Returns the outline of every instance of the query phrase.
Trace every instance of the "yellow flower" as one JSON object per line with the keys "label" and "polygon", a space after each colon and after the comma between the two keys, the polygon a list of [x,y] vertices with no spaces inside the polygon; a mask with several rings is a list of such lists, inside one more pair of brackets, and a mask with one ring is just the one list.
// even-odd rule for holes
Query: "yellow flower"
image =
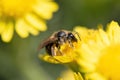
{"label": "yellow flower", "polygon": [[45,21],[51,18],[53,13],[54,12],[58,10],[58,5],[54,2],[52,1],[54,0],[0,0],[0,33],[1,37],[4,42],[8,42],[12,39],[14,31],[15,28],[15,30],[18,34],[20,37],[25,38],[29,36],[29,33],[33,35],[38,35],[39,31],[45,31],[47,29],[46,24],[46,22]]}
{"label": "yellow flower", "polygon": [[[81,40],[80,39],[77,43],[73,43],[74,47],[74,48],[69,47],[69,43],[67,43],[61,46],[63,48],[59,49],[65,54],[63,55],[52,56],[48,55],[50,57],[45,59],[45,56],[43,59],[47,61],[50,62],[50,61],[53,63],[57,63],[61,64],[65,63],[67,64],[63,64],[69,66],[73,71],[77,72],[82,73],[82,75],[85,79],[86,80],[120,80],[120,75],[119,77],[120,69],[120,27],[117,22],[113,21],[111,23],[107,25],[106,31],[102,29],[102,25],[100,25],[99,24],[98,29],[89,29],[84,27],[80,27],[80,26],[75,27],[74,31],[78,32],[80,36]],[[51,58],[53,60],[48,60]],[[56,53],[59,54],[59,52]]]}
{"label": "yellow flower", "polygon": [[120,28],[117,22],[112,21],[107,27],[107,29],[105,32],[101,27],[101,26],[96,30],[88,29],[84,29],[80,27],[76,27],[75,30],[76,31],[81,35],[81,44],[79,48],[78,49],[79,58],[77,59],[76,60],[79,66],[80,66],[79,71],[83,73],[85,73],[85,75],[84,75],[87,80],[120,80],[120,75],[119,77],[120,69]]}

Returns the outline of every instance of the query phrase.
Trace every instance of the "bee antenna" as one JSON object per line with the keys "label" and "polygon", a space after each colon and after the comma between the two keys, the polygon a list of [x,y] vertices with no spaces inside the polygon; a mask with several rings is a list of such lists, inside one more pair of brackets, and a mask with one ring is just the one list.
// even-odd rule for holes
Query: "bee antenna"
{"label": "bee antenna", "polygon": [[75,31],[73,31],[76,35],[77,33],[77,35],[80,41],[81,39],[79,33]]}

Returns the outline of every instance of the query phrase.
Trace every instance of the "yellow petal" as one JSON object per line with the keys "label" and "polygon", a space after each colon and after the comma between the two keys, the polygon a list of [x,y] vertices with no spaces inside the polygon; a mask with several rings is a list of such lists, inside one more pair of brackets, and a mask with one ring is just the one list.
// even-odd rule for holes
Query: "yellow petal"
{"label": "yellow petal", "polygon": [[25,20],[31,25],[35,28],[41,31],[45,31],[47,28],[46,23],[45,25],[45,21],[44,21],[33,14],[28,14],[25,16]]}
{"label": "yellow petal", "polygon": [[24,38],[28,37],[29,33],[31,33],[33,35],[38,35],[39,33],[39,31],[35,28],[26,23],[24,20],[19,20],[16,24],[16,30],[21,37]]}
{"label": "yellow petal", "polygon": [[104,30],[99,28],[99,33],[100,37],[102,40],[104,44],[105,46],[105,44],[109,45],[110,44],[110,40],[109,40],[108,36],[105,31],[102,31]]}
{"label": "yellow petal", "polygon": [[87,32],[88,30],[86,27],[82,26],[74,26],[76,27],[72,30],[78,32],[79,34],[83,34]]}
{"label": "yellow petal", "polygon": [[83,72],[90,72],[95,70],[96,68],[95,64],[90,63],[84,60],[78,59],[77,61],[78,65],[82,66],[80,68],[80,70]]}
{"label": "yellow petal", "polygon": [[25,38],[29,36],[29,33],[27,29],[26,24],[23,20],[19,20],[16,22],[16,26],[15,29],[17,33],[18,33],[20,37]]}
{"label": "yellow petal", "polygon": [[69,56],[55,56],[53,57],[61,63],[68,63],[74,61],[72,60],[74,59]]}
{"label": "yellow petal", "polygon": [[74,60],[70,57],[68,56],[51,56],[47,54],[43,55],[39,55],[39,59],[40,58],[45,61],[51,63],[59,64],[62,63],[68,63]]}
{"label": "yellow petal", "polygon": [[33,8],[34,12],[35,12],[39,15],[41,15],[39,16],[45,19],[51,19],[53,12],[57,11],[58,9],[58,5],[54,2],[52,2],[48,1],[50,2],[46,1],[41,2],[43,1],[39,2],[39,4],[34,6]]}
{"label": "yellow petal", "polygon": [[27,29],[29,32],[30,33],[35,36],[39,34],[39,31],[33,27],[29,25],[26,24]]}
{"label": "yellow petal", "polygon": [[107,30],[107,32],[109,37],[112,42],[117,43],[119,42],[120,44],[120,36],[119,38],[120,34],[119,36],[120,32],[120,27],[118,23],[114,21],[113,21],[108,25]]}
{"label": "yellow petal", "polygon": [[28,24],[24,21],[24,26],[28,32],[29,33],[30,33],[35,36],[36,35],[40,34],[39,33],[39,31],[35,28],[32,26]]}
{"label": "yellow petal", "polygon": [[55,63],[56,64],[60,63],[60,62],[51,56],[47,54],[43,55],[39,55],[39,58],[47,62],[51,63]]}
{"label": "yellow petal", "polygon": [[[80,50],[79,53],[82,58],[89,58],[87,59],[91,58],[90,62],[91,61],[94,62],[96,60],[97,56],[97,54],[94,54],[94,53],[91,48],[92,44],[91,46],[89,46],[86,44],[82,44],[80,49],[77,50]],[[95,47],[94,46],[94,48],[95,48]]]}
{"label": "yellow petal", "polygon": [[85,75],[86,77],[86,79],[84,80],[108,80],[110,79],[105,79],[105,77],[104,77],[98,73],[96,72],[90,74],[89,73]]}
{"label": "yellow petal", "polygon": [[79,73],[74,73],[74,76],[75,80],[83,80],[82,75],[78,72]]}
{"label": "yellow petal", "polygon": [[4,30],[1,34],[2,40],[6,42],[8,42],[12,39],[14,30],[13,25],[12,21],[11,23],[10,21],[9,23],[7,23]]}

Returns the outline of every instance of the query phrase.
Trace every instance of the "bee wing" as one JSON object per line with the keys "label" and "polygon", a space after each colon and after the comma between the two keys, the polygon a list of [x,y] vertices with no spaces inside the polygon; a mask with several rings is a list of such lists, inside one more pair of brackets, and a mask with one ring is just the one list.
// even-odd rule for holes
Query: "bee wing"
{"label": "bee wing", "polygon": [[53,41],[57,40],[57,38],[51,37],[49,37],[49,38],[45,40],[39,45],[38,50],[39,50],[43,48],[50,43],[55,42]]}

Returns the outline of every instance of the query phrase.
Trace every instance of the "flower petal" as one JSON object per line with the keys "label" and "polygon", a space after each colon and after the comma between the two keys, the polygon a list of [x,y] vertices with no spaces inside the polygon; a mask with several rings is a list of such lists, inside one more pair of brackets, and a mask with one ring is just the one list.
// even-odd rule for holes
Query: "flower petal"
{"label": "flower petal", "polygon": [[35,36],[39,34],[39,31],[33,27],[29,25],[26,24],[26,26],[29,32],[30,33]]}
{"label": "flower petal", "polygon": [[45,31],[47,28],[47,27],[44,20],[43,20],[39,18],[33,14],[28,14],[25,16],[25,20],[31,25],[35,28],[41,31]]}
{"label": "flower petal", "polygon": [[18,33],[20,37],[25,38],[29,36],[29,33],[27,29],[26,24],[23,20],[19,20],[16,22],[16,26],[15,29],[17,33]]}
{"label": "flower petal", "polygon": [[57,11],[58,10],[58,6],[55,2],[45,1],[40,1],[39,4],[34,6],[33,8],[34,12],[35,12],[39,15],[41,15],[39,16],[45,19],[51,19],[53,12]]}
{"label": "flower petal", "polygon": [[68,63],[73,61],[73,59],[71,57],[67,56],[51,56],[47,54],[43,55],[39,55],[39,59],[40,58],[45,61],[48,62],[57,64],[64,63]]}
{"label": "flower petal", "polygon": [[119,36],[120,32],[120,27],[118,23],[114,21],[113,21],[108,25],[107,29],[108,27],[107,32],[109,37],[111,41],[115,43],[119,42],[120,44],[120,36],[119,38],[120,34]]}
{"label": "flower petal", "polygon": [[43,55],[39,55],[39,58],[47,62],[58,64],[60,63],[60,62],[51,56],[47,54]]}
{"label": "flower petal", "polygon": [[13,25],[13,23],[12,22],[8,22],[8,25],[7,23],[4,30],[1,34],[2,40],[6,42],[10,42],[11,38],[12,40],[14,30]]}
{"label": "flower petal", "polygon": [[84,80],[109,80],[104,78],[106,77],[104,77],[98,73],[96,72],[90,74],[89,73],[85,75],[86,77],[86,79]]}
{"label": "flower petal", "polygon": [[74,76],[75,80],[83,80],[82,75],[78,72],[79,73],[74,73]]}
{"label": "flower petal", "polygon": [[99,36],[102,40],[102,41],[105,45],[109,45],[110,44],[110,40],[109,40],[108,36],[105,31],[102,30],[104,29],[99,28]]}

